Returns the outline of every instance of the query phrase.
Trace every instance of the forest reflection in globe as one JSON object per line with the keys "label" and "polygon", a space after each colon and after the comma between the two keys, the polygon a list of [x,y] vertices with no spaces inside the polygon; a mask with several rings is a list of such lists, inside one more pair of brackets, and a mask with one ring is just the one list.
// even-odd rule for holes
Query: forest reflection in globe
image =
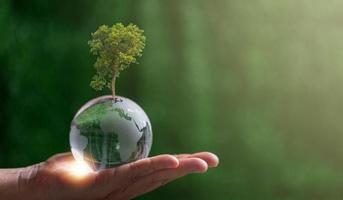
{"label": "forest reflection in globe", "polygon": [[151,124],[148,117],[143,110],[143,109],[130,99],[118,96],[114,98],[111,96],[103,96],[92,100],[85,104],[77,113],[72,121],[70,133],[70,142],[72,154],[77,161],[86,162],[95,171],[116,166],[143,158],[148,156],[152,143],[152,133]]}

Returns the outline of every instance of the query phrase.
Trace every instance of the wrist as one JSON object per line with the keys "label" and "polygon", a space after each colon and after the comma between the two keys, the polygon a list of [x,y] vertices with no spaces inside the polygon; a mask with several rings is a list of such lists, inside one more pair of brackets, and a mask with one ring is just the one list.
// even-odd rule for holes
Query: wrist
{"label": "wrist", "polygon": [[19,168],[15,169],[0,169],[0,199],[7,199],[12,200],[19,199],[19,195],[18,197],[19,191],[19,184],[20,171],[24,168]]}
{"label": "wrist", "polygon": [[42,164],[38,164],[36,165],[35,165],[23,168],[9,169],[0,169],[0,199],[12,200],[16,200],[23,199],[23,197],[26,199],[34,199],[30,197],[34,194],[33,190],[35,187],[35,181],[36,177],[39,167]]}

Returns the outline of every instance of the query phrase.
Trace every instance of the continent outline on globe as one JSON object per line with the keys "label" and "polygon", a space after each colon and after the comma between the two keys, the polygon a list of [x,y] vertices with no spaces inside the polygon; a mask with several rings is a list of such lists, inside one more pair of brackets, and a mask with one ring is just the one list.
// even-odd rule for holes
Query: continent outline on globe
{"label": "continent outline on globe", "polygon": [[70,141],[73,155],[78,159],[87,163],[92,169],[97,170],[116,166],[146,157],[150,151],[152,143],[152,132],[150,120],[141,107],[128,98],[116,96],[122,101],[116,101],[110,96],[103,96],[92,100],[84,105],[74,118],[72,122],[72,126],[70,136]]}

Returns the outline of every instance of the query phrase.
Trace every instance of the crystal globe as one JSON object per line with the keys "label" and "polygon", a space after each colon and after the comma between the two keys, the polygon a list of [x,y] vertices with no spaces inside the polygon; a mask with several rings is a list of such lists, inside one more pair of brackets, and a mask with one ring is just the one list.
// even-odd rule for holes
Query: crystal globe
{"label": "crystal globe", "polygon": [[78,161],[87,163],[92,169],[97,171],[137,160],[148,156],[152,143],[152,133],[151,124],[148,117],[141,107],[130,99],[118,96],[114,98],[111,96],[103,96],[92,100],[85,104],[77,113],[71,123],[70,138],[71,151],[75,159]]}

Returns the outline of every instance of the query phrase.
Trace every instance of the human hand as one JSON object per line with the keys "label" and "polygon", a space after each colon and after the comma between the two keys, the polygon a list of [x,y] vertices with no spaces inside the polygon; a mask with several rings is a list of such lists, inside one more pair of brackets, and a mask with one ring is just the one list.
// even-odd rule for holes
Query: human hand
{"label": "human hand", "polygon": [[78,173],[83,169],[72,168],[76,166],[76,162],[70,153],[60,154],[54,156],[44,162],[24,168],[16,169],[0,169],[0,199],[17,200],[21,199],[30,200],[79,200],[91,200],[95,199],[100,200],[123,200],[130,199],[151,191],[167,183],[191,173],[205,173],[207,169],[218,165],[218,158],[214,154],[206,152],[199,152],[201,153],[174,155],[160,155],[153,157],[143,159],[114,168],[104,170],[97,172],[89,172],[82,174]]}

